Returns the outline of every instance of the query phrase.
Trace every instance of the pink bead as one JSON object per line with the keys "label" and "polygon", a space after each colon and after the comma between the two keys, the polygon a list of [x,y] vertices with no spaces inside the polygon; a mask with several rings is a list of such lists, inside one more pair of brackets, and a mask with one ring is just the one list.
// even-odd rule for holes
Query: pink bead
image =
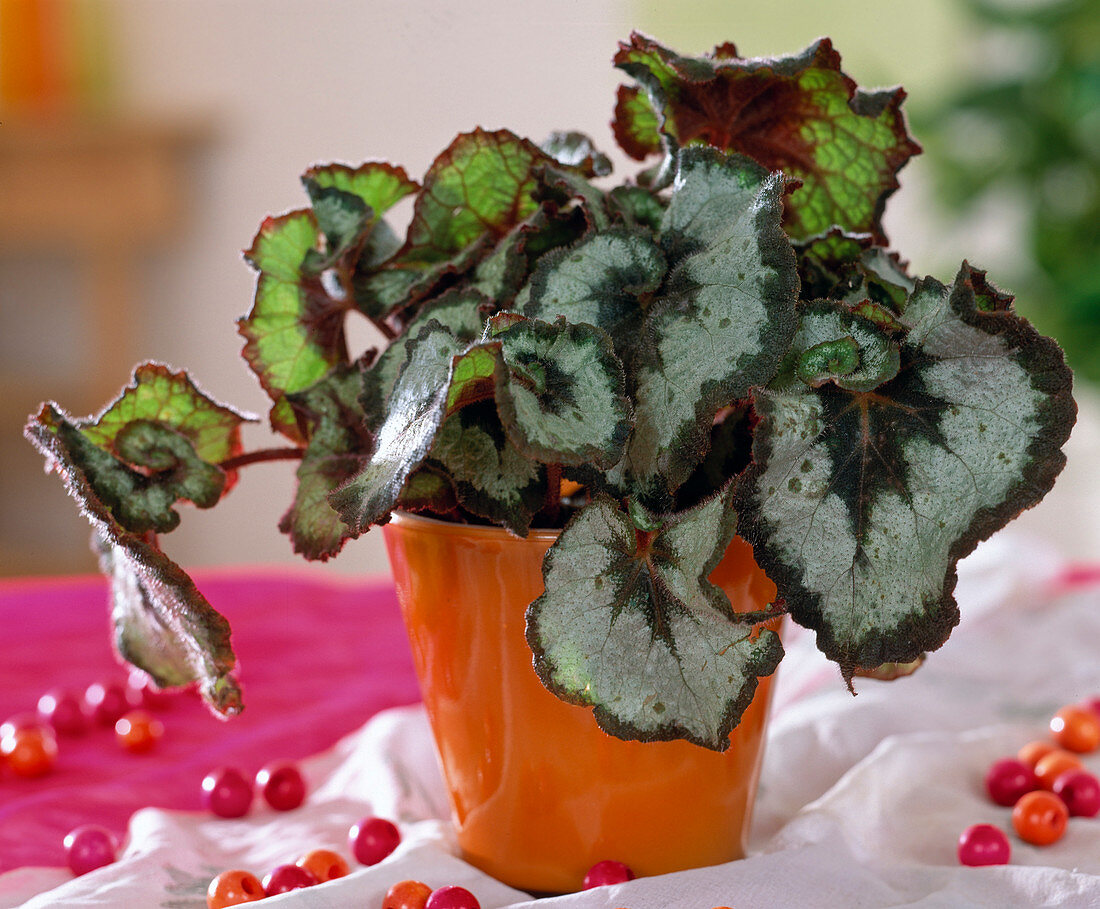
{"label": "pink bead", "polygon": [[93,825],[84,825],[74,829],[65,836],[63,843],[66,852],[67,864],[74,874],[79,876],[103,866],[113,863],[116,859],[118,846],[117,840],[111,832],[101,826]]}
{"label": "pink bead", "polygon": [[424,909],[481,909],[479,902],[473,894],[465,888],[454,885],[448,885],[433,891],[426,902]]}
{"label": "pink bead", "polygon": [[990,768],[985,778],[986,789],[990,797],[996,804],[1007,807],[1013,806],[1022,795],[1040,788],[1040,783],[1032,768],[1016,758],[1005,758],[994,763]]}
{"label": "pink bead", "polygon": [[58,735],[67,736],[80,736],[87,732],[89,723],[82,698],[71,691],[55,690],[42,695],[38,700],[37,713],[40,720],[51,725]]}
{"label": "pink bead", "polygon": [[1053,792],[1065,802],[1071,816],[1094,818],[1100,811],[1100,779],[1083,769],[1072,769],[1064,772],[1053,783]]}
{"label": "pink bead", "polygon": [[585,890],[600,886],[611,885],[626,882],[635,878],[633,871],[622,862],[611,860],[604,860],[593,865],[584,877],[583,886]]}
{"label": "pink bead", "polygon": [[294,809],[300,806],[305,798],[306,786],[302,774],[293,763],[274,763],[264,766],[256,775],[255,784],[264,800],[275,810],[285,811]]}
{"label": "pink bead", "polygon": [[127,687],[120,683],[119,682],[93,683],[84,692],[85,709],[99,725],[111,727],[126,713],[136,705]]}
{"label": "pink bead", "polygon": [[401,842],[401,835],[397,827],[391,822],[385,819],[376,817],[368,817],[353,825],[349,830],[348,839],[349,848],[356,860],[365,865],[375,865],[393,852]]}
{"label": "pink bead", "polygon": [[262,885],[265,893],[268,897],[288,891],[313,886],[319,883],[318,878],[305,868],[295,864],[284,864],[278,866],[263,878]]}
{"label": "pink bead", "polygon": [[36,713],[26,712],[21,713],[10,716],[0,725],[0,739],[7,738],[14,734],[17,731],[24,729],[41,728],[44,724]]}
{"label": "pink bead", "polygon": [[209,772],[202,781],[203,803],[206,808],[216,815],[226,818],[239,818],[248,813],[253,799],[253,789],[251,781],[234,767],[221,767]]}
{"label": "pink bead", "polygon": [[1008,864],[1010,857],[1010,844],[1007,836],[1002,830],[989,824],[976,824],[966,829],[958,839],[957,854],[960,863],[967,866],[978,866]]}

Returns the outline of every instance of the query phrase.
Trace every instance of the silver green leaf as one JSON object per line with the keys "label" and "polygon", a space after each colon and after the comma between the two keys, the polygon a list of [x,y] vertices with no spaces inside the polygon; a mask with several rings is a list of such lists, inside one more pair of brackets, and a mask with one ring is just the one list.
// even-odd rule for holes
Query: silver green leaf
{"label": "silver green leaf", "polygon": [[608,468],[620,460],[630,429],[630,403],[626,396],[623,366],[613,352],[610,337],[600,329],[584,323],[572,325],[561,319],[551,325],[541,321],[522,319],[498,335],[502,367],[496,371],[496,401],[502,422],[514,444],[526,457],[547,463],[577,465],[585,462]]}
{"label": "silver green leaf", "polygon": [[1070,374],[1057,347],[1011,311],[1011,300],[986,282],[984,274],[964,265],[951,289],[930,278],[918,282],[900,318],[908,330],[900,345],[900,366],[896,377],[870,391],[846,389],[831,381],[816,388],[795,381],[754,395],[760,420],[754,442],[754,462],[742,484],[743,535],[754,542],[757,561],[782,590],[793,618],[817,631],[819,648],[840,666],[846,678],[886,663],[907,663],[942,645],[959,616],[953,596],[957,561],[1023,509],[1035,504],[1049,489],[1065,461],[1060,451],[1074,420]]}
{"label": "silver green leaf", "polygon": [[573,517],[544,560],[545,591],[527,610],[527,639],[535,655],[535,671],[550,690],[568,702],[594,707],[598,725],[620,738],[647,741],[682,738],[720,752],[728,747],[728,735],[753,697],[759,677],[772,674],[783,653],[778,637],[767,630],[755,634],[752,626],[734,613],[725,594],[707,580],[732,538],[736,519],[726,490],[690,510],[667,518],[656,532],[640,532],[618,503],[600,496]]}
{"label": "silver green leaf", "polygon": [[821,301],[800,307],[800,323],[792,345],[795,378],[813,387],[832,381],[841,388],[851,391],[870,391],[897,375],[900,365],[900,347],[874,322],[829,301]]}
{"label": "silver green leaf", "polygon": [[711,425],[717,410],[748,394],[750,388],[770,381],[795,331],[794,304],[799,290],[794,253],[780,227],[786,178],[768,173],[748,158],[726,156],[710,148],[692,148],[681,151],[672,197],[662,223],[661,244],[674,267],[659,296],[650,304],[636,361],[635,428],[627,453],[629,474],[643,496],[659,503],[688,476],[705,454]]}

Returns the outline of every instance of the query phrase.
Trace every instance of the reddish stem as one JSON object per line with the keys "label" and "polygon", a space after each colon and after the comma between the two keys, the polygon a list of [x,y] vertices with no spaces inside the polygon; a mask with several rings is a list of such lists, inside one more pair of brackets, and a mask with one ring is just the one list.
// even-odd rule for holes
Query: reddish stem
{"label": "reddish stem", "polygon": [[547,485],[544,509],[551,526],[556,525],[560,517],[562,468],[560,464],[547,464]]}
{"label": "reddish stem", "polygon": [[304,448],[298,447],[264,449],[243,453],[220,462],[218,466],[228,472],[254,463],[279,460],[300,460],[304,454]]}

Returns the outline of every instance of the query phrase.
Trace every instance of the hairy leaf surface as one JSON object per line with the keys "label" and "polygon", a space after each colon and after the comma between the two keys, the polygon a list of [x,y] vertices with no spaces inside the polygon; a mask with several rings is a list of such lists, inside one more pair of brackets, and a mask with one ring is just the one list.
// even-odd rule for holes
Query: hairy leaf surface
{"label": "hairy leaf surface", "polygon": [[953,594],[957,561],[1023,509],[1040,500],[1065,462],[1061,450],[1076,413],[1070,394],[1071,377],[1058,348],[1012,312],[1009,298],[985,283],[984,274],[964,265],[951,289],[930,278],[918,283],[900,318],[906,328],[897,375],[870,390],[844,389],[836,379],[814,386],[795,381],[755,394],[755,407],[761,419],[754,441],[754,464],[745,480],[740,510],[759,563],[785,592],[792,617],[818,632],[818,646],[839,665],[846,676],[887,663],[907,663],[942,644],[959,617]]}
{"label": "hairy leaf surface", "polygon": [[567,526],[544,559],[545,592],[528,608],[527,639],[535,655],[535,670],[548,688],[567,702],[593,707],[600,727],[621,738],[648,741],[682,738],[718,751],[728,748],[728,734],[751,701],[759,677],[772,674],[783,653],[777,636],[766,630],[754,637],[751,625],[738,619],[724,593],[707,579],[733,537],[735,518],[726,493],[664,521],[656,532],[640,533],[618,504],[602,496],[581,510]]}

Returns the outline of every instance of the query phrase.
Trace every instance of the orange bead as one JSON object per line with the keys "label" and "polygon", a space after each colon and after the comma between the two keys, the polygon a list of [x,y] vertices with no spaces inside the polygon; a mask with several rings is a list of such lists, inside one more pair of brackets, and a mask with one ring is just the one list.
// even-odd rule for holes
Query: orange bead
{"label": "orange bead", "polygon": [[152,749],[163,736],[165,727],[162,722],[147,711],[138,709],[127,713],[115,723],[115,732],[118,743],[127,750],[134,753],[143,753]]}
{"label": "orange bead", "polygon": [[221,873],[209,883],[206,900],[209,909],[224,909],[228,907],[261,900],[265,898],[265,893],[259,879],[251,872],[240,870],[230,870]]}
{"label": "orange bead", "polygon": [[1034,770],[1041,786],[1047,790],[1051,790],[1056,779],[1065,771],[1071,769],[1077,769],[1082,766],[1081,761],[1073,754],[1067,751],[1055,749],[1040,759],[1035,766]]}
{"label": "orange bead", "polygon": [[428,899],[432,892],[432,888],[421,882],[413,880],[405,880],[394,884],[387,893],[383,901],[381,909],[424,909]]}
{"label": "orange bead", "polygon": [[16,729],[0,741],[0,756],[6,759],[13,772],[19,776],[30,778],[44,775],[53,768],[57,760],[58,750],[55,736],[51,730],[40,726],[35,726]]}
{"label": "orange bead", "polygon": [[1050,729],[1055,742],[1064,749],[1074,752],[1083,753],[1095,751],[1100,745],[1100,719],[1089,709],[1080,706],[1073,705],[1060,708],[1050,722]]}
{"label": "orange bead", "polygon": [[312,873],[321,883],[347,875],[349,871],[348,862],[338,853],[325,849],[316,849],[307,853],[297,860],[296,864]]}
{"label": "orange bead", "polygon": [[1062,837],[1065,831],[1069,816],[1068,809],[1062,799],[1053,793],[1040,790],[1024,794],[1013,808],[1012,819],[1013,826],[1019,836],[1028,843],[1040,846],[1050,845]]}
{"label": "orange bead", "polygon": [[1034,770],[1035,766],[1040,759],[1056,749],[1057,745],[1047,740],[1034,740],[1023,746],[1017,753],[1017,758],[1022,762],[1030,767]]}

